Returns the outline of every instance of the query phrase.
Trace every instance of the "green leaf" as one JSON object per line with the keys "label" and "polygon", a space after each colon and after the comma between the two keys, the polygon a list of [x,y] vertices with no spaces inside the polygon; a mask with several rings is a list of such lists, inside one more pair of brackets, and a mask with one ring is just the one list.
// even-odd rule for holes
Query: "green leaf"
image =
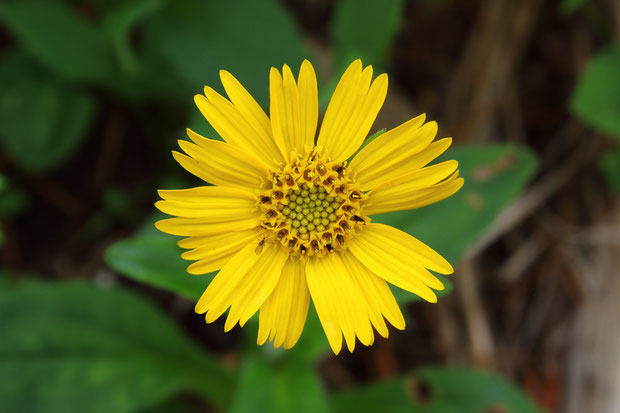
{"label": "green leaf", "polygon": [[392,212],[374,216],[372,221],[392,225],[409,233],[430,246],[451,262],[456,262],[469,246],[479,238],[491,224],[498,213],[520,194],[536,170],[537,162],[534,154],[528,149],[509,144],[495,145],[462,145],[451,148],[443,158],[459,160],[460,175],[464,178],[465,184],[456,194],[444,200],[420,209]]}
{"label": "green leaf", "polygon": [[146,301],[127,292],[116,290],[103,290],[81,282],[57,284],[30,283],[0,290],[0,324],[3,330],[0,345],[0,395],[3,413],[31,412],[60,413],[70,412],[115,413],[131,412],[161,402],[182,391],[190,391],[202,395],[220,409],[228,405],[234,383],[232,375],[180,333],[170,321]]}
{"label": "green leaf", "polygon": [[199,403],[195,400],[181,395],[178,397],[173,398],[155,406],[149,407],[143,410],[140,410],[140,413],[197,413],[201,411]]}
{"label": "green leaf", "polygon": [[302,334],[300,338],[293,348],[286,350],[282,348],[274,348],[272,344],[268,340],[263,346],[257,346],[256,342],[259,324],[258,313],[253,316],[243,328],[244,336],[243,347],[245,353],[259,353],[261,357],[276,358],[287,357],[303,363],[311,363],[323,356],[330,350],[329,344],[313,304],[311,302],[308,312]]}
{"label": "green leaf", "polygon": [[164,6],[164,0],[140,0],[138,1],[125,2],[119,6],[108,11],[103,21],[103,25],[114,46],[114,51],[117,59],[122,70],[126,73],[134,75],[138,73],[140,66],[139,60],[134,51],[131,44],[131,30],[140,22]]}
{"label": "green leaf", "polygon": [[345,66],[357,58],[361,58],[364,64],[382,65],[391,44],[399,29],[404,5],[404,0],[342,0],[336,3],[332,26],[332,35],[336,57],[339,67]]}
{"label": "green leaf", "polygon": [[41,63],[47,66],[61,76],[69,80],[82,81],[101,81],[111,76],[114,71],[110,50],[103,33],[80,16],[66,4],[58,1],[36,0],[22,0],[3,4],[0,8],[0,18],[26,51]]}
{"label": "green leaf", "polygon": [[480,413],[489,411],[528,413],[542,413],[542,410],[531,401],[528,396],[502,378],[494,374],[462,368],[450,367],[425,367],[417,370],[403,379],[390,380],[338,393],[331,398],[332,413],[346,412],[367,413],[380,411],[387,413]]}
{"label": "green leaf", "polygon": [[12,219],[16,217],[24,211],[28,207],[29,201],[28,195],[20,188],[13,186],[5,176],[0,175],[0,219]]}
{"label": "green leaf", "polygon": [[616,45],[603,52],[599,53],[588,65],[580,77],[571,99],[571,110],[587,124],[600,131],[620,139],[620,46]]}
{"label": "green leaf", "polygon": [[232,2],[224,0],[217,0],[206,2],[195,0],[180,0],[172,2],[148,24],[145,39],[146,46],[153,53],[160,53],[177,74],[184,78],[194,91],[201,91],[205,84],[220,90],[219,70],[225,69],[231,72],[253,95],[259,102],[265,104],[267,100],[268,73],[271,66],[280,66],[285,63],[295,67],[299,66],[306,53],[294,21],[276,0],[241,0]]}
{"label": "green leaf", "polygon": [[178,238],[162,234],[139,236],[118,242],[108,247],[105,258],[108,265],[116,271],[134,280],[182,295],[193,301],[197,300],[204,291],[211,280],[213,274],[207,275],[196,275],[188,274],[186,270],[189,263],[180,257],[183,250],[176,245]]}
{"label": "green leaf", "polygon": [[[456,194],[438,203],[414,210],[393,212],[372,216],[373,221],[391,225],[409,233],[431,247],[452,263],[455,264],[468,247],[481,237],[502,209],[519,195],[537,168],[537,161],[534,155],[527,149],[511,145],[498,144],[493,146],[485,145],[463,145],[449,149],[444,158],[455,159],[459,161],[460,176],[464,177],[465,184]],[[397,299],[402,301],[405,297],[402,292],[396,291]],[[409,301],[416,298],[412,294],[406,293]]]}
{"label": "green leaf", "polygon": [[586,4],[587,0],[562,0],[560,6],[560,11],[565,14],[569,14],[580,8],[584,5]]}
{"label": "green leaf", "polygon": [[30,62],[22,56],[13,54],[5,58],[0,66],[0,143],[14,161],[23,167],[35,171],[42,171],[57,166],[70,156],[80,143],[91,120],[94,112],[94,103],[90,96],[61,84],[40,74]]}
{"label": "green leaf", "polygon": [[610,186],[615,192],[616,194],[620,195],[620,146],[617,146],[616,148],[604,154],[599,161],[599,166],[601,170],[605,176]]}
{"label": "green leaf", "polygon": [[250,354],[245,357],[238,388],[231,409],[231,413],[287,413],[291,412],[302,413],[318,413],[328,411],[326,398],[319,378],[314,368],[311,364],[290,357],[272,358]]}
{"label": "green leaf", "polygon": [[[183,250],[176,245],[178,238],[164,234],[151,232],[153,219],[148,219],[144,229],[144,235],[139,235],[116,243],[107,248],[105,258],[107,264],[115,271],[136,281],[179,294],[193,301],[197,301],[211,281],[215,273],[204,275],[194,275],[186,273],[186,268],[190,262],[183,260],[180,256]],[[287,352],[291,357],[301,360],[314,360],[323,355],[329,346],[321,325],[313,307],[311,305],[302,335],[295,347]],[[256,348],[256,337],[258,329],[258,312],[243,329],[247,342],[247,348]],[[270,343],[266,343],[261,349],[268,352],[281,350],[274,349]]]}

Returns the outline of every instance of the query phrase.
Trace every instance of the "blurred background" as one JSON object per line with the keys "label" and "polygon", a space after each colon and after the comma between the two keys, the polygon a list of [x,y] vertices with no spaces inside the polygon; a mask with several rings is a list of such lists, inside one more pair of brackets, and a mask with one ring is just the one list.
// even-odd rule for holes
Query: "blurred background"
{"label": "blurred background", "polygon": [[[32,0],[2,0],[0,12],[0,412],[307,412],[608,413],[620,411],[620,202],[620,3],[616,0]],[[223,93],[217,70],[230,70],[268,110],[268,70],[286,63],[295,69],[308,57],[318,70],[321,107],[323,111],[343,69],[356,58],[391,76],[387,100],[371,133],[397,125],[421,113],[440,123],[439,137],[453,136],[455,144],[444,157],[459,160],[466,185],[454,197],[419,210],[385,214],[372,218],[409,232],[447,257],[457,269],[437,305],[422,303],[415,296],[394,289],[407,321],[407,329],[335,357],[331,352],[312,307],[301,341],[290,352],[256,345],[256,320],[225,335],[222,320],[207,326],[192,308],[212,276],[189,276],[174,238],[154,230],[156,189],[190,187],[200,183],[176,164],[171,155],[187,126],[211,138],[218,138],[194,106],[192,97],[208,84]]]}

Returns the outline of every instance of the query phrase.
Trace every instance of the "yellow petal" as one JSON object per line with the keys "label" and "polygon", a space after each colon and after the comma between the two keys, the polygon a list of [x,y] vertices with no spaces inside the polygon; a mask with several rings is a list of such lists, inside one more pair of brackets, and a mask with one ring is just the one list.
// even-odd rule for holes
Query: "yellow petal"
{"label": "yellow petal", "polygon": [[245,188],[256,189],[260,188],[262,179],[268,176],[267,165],[245,151],[226,143],[205,138],[188,129],[188,135],[196,144],[182,140],[178,141],[179,145],[189,157],[173,151],[174,158],[187,170],[205,181],[215,185],[247,189]]}
{"label": "yellow petal", "polygon": [[318,123],[318,112],[319,114],[317,79],[313,66],[308,60],[304,60],[300,68],[298,79],[299,102],[302,139],[304,145],[314,145],[315,136]]}
{"label": "yellow petal", "polygon": [[228,72],[223,70],[219,72],[221,80],[227,94],[233,104],[243,118],[254,132],[260,144],[264,146],[262,149],[267,153],[267,158],[275,160],[276,164],[283,162],[283,158],[273,140],[270,120],[258,103],[252,97],[246,89]]}
{"label": "yellow petal", "polygon": [[309,305],[309,295],[303,263],[300,259],[288,259],[283,267],[280,279],[273,292],[260,308],[259,329],[257,343],[262,346],[270,335],[276,348],[283,345],[287,349],[293,347],[302,333],[306,318]]}
{"label": "yellow petal", "polygon": [[454,271],[448,262],[427,246],[408,234],[387,225],[373,223],[366,226],[348,242],[349,251],[365,266],[375,274],[398,287],[418,295],[429,302],[436,302],[436,296],[429,287],[441,291],[444,287],[440,281],[425,269],[428,268],[443,274],[448,274]]}
{"label": "yellow petal", "polygon": [[229,198],[233,202],[237,199],[249,201],[256,201],[256,198],[253,193],[242,189],[217,186],[203,186],[186,189],[176,190],[158,190],[158,194],[165,200],[176,201],[185,201],[189,202],[202,203],[211,198],[227,198],[222,202],[228,202]]}
{"label": "yellow petal", "polygon": [[184,252],[181,257],[187,260],[198,260],[186,269],[191,274],[206,274],[219,269],[228,261],[240,250],[245,246],[253,242],[258,246],[259,236],[259,228],[252,228],[247,230],[226,233],[210,236],[200,236],[187,238],[177,243],[183,248],[194,248],[190,251]]}
{"label": "yellow petal", "polygon": [[[362,149],[352,160],[348,169],[355,173],[362,190],[369,190],[383,183],[412,172],[424,166],[434,158],[427,159],[429,154],[439,155],[436,150],[425,152],[429,147],[437,132],[437,122],[430,122],[422,126],[426,115],[420,115],[378,137]],[[451,140],[447,140],[442,143],[443,150],[447,149]],[[448,146],[443,147],[447,142]],[[424,161],[423,165],[420,161]]]}
{"label": "yellow petal", "polygon": [[[379,214],[386,212],[419,208],[442,200],[456,193],[462,186],[464,182],[462,178],[458,178],[458,170],[444,180],[427,187],[420,186],[419,182],[411,178],[419,172],[406,175],[384,184],[370,192],[367,199],[363,203],[364,212],[369,215]],[[424,168],[418,172],[424,171]]]}
{"label": "yellow petal", "polygon": [[172,235],[183,236],[202,236],[219,234],[234,231],[240,231],[252,228],[258,227],[262,221],[260,214],[257,212],[251,215],[241,216],[229,221],[223,221],[211,218],[195,218],[179,217],[161,220],[155,223],[155,227],[161,231]]}
{"label": "yellow petal", "polygon": [[315,73],[310,63],[306,59],[302,64],[299,75],[299,86],[295,81],[294,77],[289,67],[284,64],[282,77],[276,68],[272,68],[270,74],[270,110],[271,122],[274,139],[285,159],[289,160],[291,151],[295,150],[299,153],[303,153],[305,146],[313,146],[318,118],[318,97]]}
{"label": "yellow petal", "polygon": [[198,301],[195,308],[196,313],[206,313],[206,321],[211,322],[218,318],[229,307],[237,293],[239,284],[256,263],[260,256],[255,253],[255,246],[250,244],[238,252],[230,261],[225,264],[209,285]]}
{"label": "yellow petal", "polygon": [[281,162],[281,158],[278,152],[271,136],[266,134],[264,130],[256,129],[247,120],[241,112],[229,101],[210,88],[205,86],[205,95],[196,95],[194,101],[201,112],[221,137],[227,142],[250,153],[272,167],[276,166]]}
{"label": "yellow petal", "polygon": [[[192,236],[182,239],[177,242],[177,245],[181,248],[189,250],[205,248],[210,248],[217,249],[223,241],[235,239],[238,237],[254,236],[257,246],[260,239],[258,228],[253,228],[251,229],[247,229],[243,231],[233,232],[228,232],[220,235],[198,236]],[[192,258],[187,257],[187,259],[199,259],[202,257],[194,257],[192,254]],[[184,254],[189,252],[188,250]]]}
{"label": "yellow petal", "polygon": [[362,70],[362,62],[358,59],[352,63],[343,75],[328,105],[318,138],[317,145],[322,147],[333,161],[344,161],[352,155],[360,146],[370,130],[385,99],[388,82],[387,75],[383,74],[377,77],[371,85],[372,70],[370,66]]}
{"label": "yellow petal", "polygon": [[342,262],[339,255],[334,253],[321,258],[309,258],[306,265],[306,277],[310,293],[318,315],[331,347],[335,354],[339,353],[342,343],[341,330],[344,335],[348,347],[351,352],[354,348],[356,335],[364,345],[368,345],[373,341],[373,335],[364,298],[345,266]]}
{"label": "yellow petal", "polygon": [[383,318],[384,317],[395,327],[401,330],[405,328],[405,321],[394,297],[386,281],[374,274],[357,259],[349,251],[345,251],[342,255],[343,262],[349,270],[356,284],[362,292],[366,300],[370,320],[381,336],[388,337],[388,331]]}
{"label": "yellow petal", "polygon": [[159,195],[165,200],[156,202],[155,206],[161,211],[168,214],[183,217],[211,219],[213,222],[234,220],[235,218],[253,215],[257,210],[257,198],[251,193],[240,189],[216,186],[209,186],[178,190],[159,190]]}
{"label": "yellow petal", "polygon": [[254,315],[265,301],[272,293],[280,278],[282,268],[289,255],[286,249],[279,244],[275,243],[266,243],[262,250],[259,257],[238,286],[234,299],[231,304],[231,308],[225,324],[225,331],[230,331],[238,322],[242,327],[252,315]]}

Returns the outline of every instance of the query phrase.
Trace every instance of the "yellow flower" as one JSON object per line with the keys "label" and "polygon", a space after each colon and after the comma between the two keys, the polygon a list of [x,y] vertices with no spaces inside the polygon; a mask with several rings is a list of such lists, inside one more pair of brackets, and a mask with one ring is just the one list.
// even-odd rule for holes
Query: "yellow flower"
{"label": "yellow flower", "polygon": [[451,146],[450,137],[432,142],[438,129],[435,122],[424,123],[425,115],[418,116],[378,137],[356,153],[364,141],[387,95],[387,75],[382,74],[372,81],[372,68],[355,60],[344,73],[330,101],[316,139],[319,107],[315,72],[308,60],[302,63],[297,82],[288,66],[270,71],[270,118],[230,72],[219,72],[228,100],[206,86],[203,95],[194,96],[196,105],[225,142],[207,139],[188,129],[187,133],[192,142],[178,141],[186,155],[173,151],[173,156],[186,170],[214,186],[158,191],[163,200],[154,205],[163,212],[176,217],[157,222],[155,227],[166,233],[187,237],[178,244],[187,251],[181,257],[196,261],[187,268],[192,275],[220,270],[196,304],[196,313],[205,313],[206,322],[210,324],[230,308],[224,330],[243,325],[260,309],[258,342],[261,346],[268,338],[277,347],[292,348],[302,333],[311,297],[334,354],[341,350],[343,334],[349,351],[353,351],[356,339],[366,346],[374,342],[373,326],[383,338],[389,335],[384,318],[399,330],[406,324],[387,282],[436,303],[435,291],[445,288],[428,270],[443,274],[453,273],[451,265],[433,250],[410,235],[392,227],[371,222],[369,215],[421,207],[451,196],[464,184],[458,176],[458,163],[452,160],[425,166]]}

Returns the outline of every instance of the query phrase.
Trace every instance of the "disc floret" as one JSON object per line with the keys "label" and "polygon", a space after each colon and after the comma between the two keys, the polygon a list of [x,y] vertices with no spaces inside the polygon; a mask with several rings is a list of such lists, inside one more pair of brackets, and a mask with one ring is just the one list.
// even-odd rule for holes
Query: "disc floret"
{"label": "disc floret", "polygon": [[308,155],[291,154],[292,161],[280,169],[270,171],[270,176],[265,189],[259,196],[259,204],[264,218],[262,224],[263,232],[262,239],[280,243],[289,250],[290,254],[296,256],[320,256],[344,249],[348,240],[354,236],[356,227],[369,223],[370,219],[363,214],[361,203],[366,197],[342,163],[331,161],[315,147]]}

